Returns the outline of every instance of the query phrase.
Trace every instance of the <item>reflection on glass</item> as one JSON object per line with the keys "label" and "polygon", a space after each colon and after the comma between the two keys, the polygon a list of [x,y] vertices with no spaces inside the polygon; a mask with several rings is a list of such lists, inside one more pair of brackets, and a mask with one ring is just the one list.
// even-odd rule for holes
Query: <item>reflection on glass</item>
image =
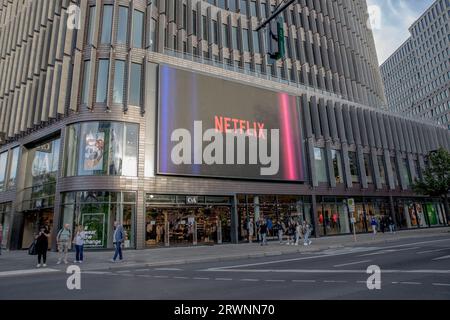
{"label": "reflection on glass", "polygon": [[123,103],[124,82],[125,68],[125,61],[120,60],[116,60],[115,62],[114,81],[113,102],[116,103]]}
{"label": "reflection on glass", "polygon": [[349,157],[350,171],[353,184],[354,183],[359,183],[359,176],[357,160],[356,152],[350,152],[348,153]]}
{"label": "reflection on glass", "polygon": [[109,60],[107,59],[100,59],[98,65],[98,71],[96,101],[98,103],[106,103],[107,101],[108,84],[109,64]]}
{"label": "reflection on glass", "polygon": [[21,148],[17,147],[13,149],[12,148],[11,155],[10,166],[8,182],[8,188],[12,188],[16,186],[16,180],[17,172],[19,161],[19,155],[20,149]]}
{"label": "reflection on glass", "polygon": [[326,162],[325,153],[323,148],[314,148],[315,169],[315,173],[318,180],[318,182],[328,182],[327,175],[326,166]]}
{"label": "reflection on glass", "polygon": [[87,44],[92,44],[93,38],[94,27],[95,23],[96,7],[94,6],[90,6],[89,9],[89,22],[87,34]]}
{"label": "reflection on glass", "polygon": [[369,154],[364,154],[364,163],[367,180],[367,183],[372,184],[373,182],[372,165],[371,161],[370,156]]}
{"label": "reflection on glass", "polygon": [[119,6],[119,15],[118,19],[117,36],[117,43],[122,44],[126,44],[127,42],[128,28],[128,8],[123,6]]}
{"label": "reflection on glass", "polygon": [[383,156],[377,156],[377,159],[379,168],[380,178],[381,184],[386,184],[386,180],[385,165]]}
{"label": "reflection on glass", "polygon": [[81,98],[81,102],[82,104],[86,104],[88,103],[90,79],[91,68],[90,67],[90,62],[91,61],[88,60],[84,61],[83,72],[84,72],[83,76],[82,93]]}
{"label": "reflection on glass", "polygon": [[342,162],[341,155],[340,151],[336,150],[331,150],[332,161],[333,165],[334,175],[337,184],[345,182],[343,181],[343,177]]}
{"label": "reflection on glass", "polygon": [[0,191],[6,190],[5,189],[5,182],[6,174],[7,162],[8,152],[4,152],[0,154]]}
{"label": "reflection on glass", "polygon": [[143,42],[144,22],[144,13],[140,11],[134,9],[133,14],[133,47],[138,48],[143,48]]}
{"label": "reflection on glass", "polygon": [[113,5],[104,5],[103,8],[103,14],[101,39],[101,43],[103,44],[107,44],[111,43],[112,20],[113,9]]}
{"label": "reflection on glass", "polygon": [[142,65],[140,64],[132,63],[131,68],[130,83],[129,104],[135,106],[140,106],[141,104],[141,89],[142,69]]}

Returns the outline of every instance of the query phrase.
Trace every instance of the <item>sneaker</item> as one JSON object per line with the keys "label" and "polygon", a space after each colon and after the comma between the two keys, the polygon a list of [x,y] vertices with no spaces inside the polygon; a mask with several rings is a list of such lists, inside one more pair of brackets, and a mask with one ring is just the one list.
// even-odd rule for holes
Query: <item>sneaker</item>
{"label": "sneaker", "polygon": [[72,261],[75,263],[76,263],[80,262],[77,260]]}
{"label": "sneaker", "polygon": [[113,263],[117,261],[113,259],[111,259],[110,262],[114,262]]}
{"label": "sneaker", "polygon": [[37,264],[36,267],[39,268],[41,267],[41,264]]}
{"label": "sneaker", "polygon": [[58,265],[62,263],[61,262],[59,259],[56,264]]}
{"label": "sneaker", "polygon": [[305,243],[304,242],[304,246],[307,246],[309,244]]}
{"label": "sneaker", "polygon": [[309,239],[308,245],[311,245],[312,241],[310,240]]}
{"label": "sneaker", "polygon": [[80,262],[80,264],[84,262],[82,261],[78,261],[79,264]]}
{"label": "sneaker", "polygon": [[45,263],[41,266],[46,267],[47,267],[47,263],[46,265]]}

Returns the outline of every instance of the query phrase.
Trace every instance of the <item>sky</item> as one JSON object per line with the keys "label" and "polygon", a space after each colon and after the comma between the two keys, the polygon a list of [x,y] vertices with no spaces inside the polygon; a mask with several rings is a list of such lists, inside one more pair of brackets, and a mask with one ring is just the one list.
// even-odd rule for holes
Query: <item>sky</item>
{"label": "sky", "polygon": [[428,7],[430,7],[434,0],[366,0],[371,16],[372,27],[380,66],[410,35],[408,29],[414,21],[421,16]]}

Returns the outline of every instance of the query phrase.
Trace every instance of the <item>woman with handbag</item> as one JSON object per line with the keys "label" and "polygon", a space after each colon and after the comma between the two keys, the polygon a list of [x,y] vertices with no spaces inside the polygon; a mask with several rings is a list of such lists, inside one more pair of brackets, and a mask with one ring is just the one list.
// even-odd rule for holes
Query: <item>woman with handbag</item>
{"label": "woman with handbag", "polygon": [[46,264],[46,258],[48,247],[48,240],[49,234],[46,229],[45,227],[41,227],[40,230],[39,234],[35,237],[36,241],[35,246],[36,252],[38,256],[38,261],[37,268],[41,268],[41,258],[43,263],[42,266],[44,267],[48,266]]}

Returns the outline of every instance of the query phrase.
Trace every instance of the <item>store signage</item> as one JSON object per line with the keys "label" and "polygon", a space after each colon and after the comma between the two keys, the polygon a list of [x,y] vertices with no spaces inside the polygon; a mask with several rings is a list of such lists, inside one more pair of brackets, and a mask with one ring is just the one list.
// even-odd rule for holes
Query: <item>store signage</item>
{"label": "store signage", "polygon": [[299,99],[290,95],[182,70],[163,65],[160,68],[158,135],[158,174],[253,179],[299,182],[304,182],[304,149],[302,136]]}
{"label": "store signage", "polygon": [[105,233],[105,213],[83,213],[82,216],[82,224],[84,228],[86,239],[84,243],[85,247],[96,248],[100,247],[104,247]]}
{"label": "store signage", "polygon": [[198,196],[187,196],[186,199],[186,204],[197,204],[198,202]]}
{"label": "store signage", "polygon": [[347,199],[347,201],[348,209],[350,213],[354,213],[355,211],[355,203],[353,198],[351,198]]}

